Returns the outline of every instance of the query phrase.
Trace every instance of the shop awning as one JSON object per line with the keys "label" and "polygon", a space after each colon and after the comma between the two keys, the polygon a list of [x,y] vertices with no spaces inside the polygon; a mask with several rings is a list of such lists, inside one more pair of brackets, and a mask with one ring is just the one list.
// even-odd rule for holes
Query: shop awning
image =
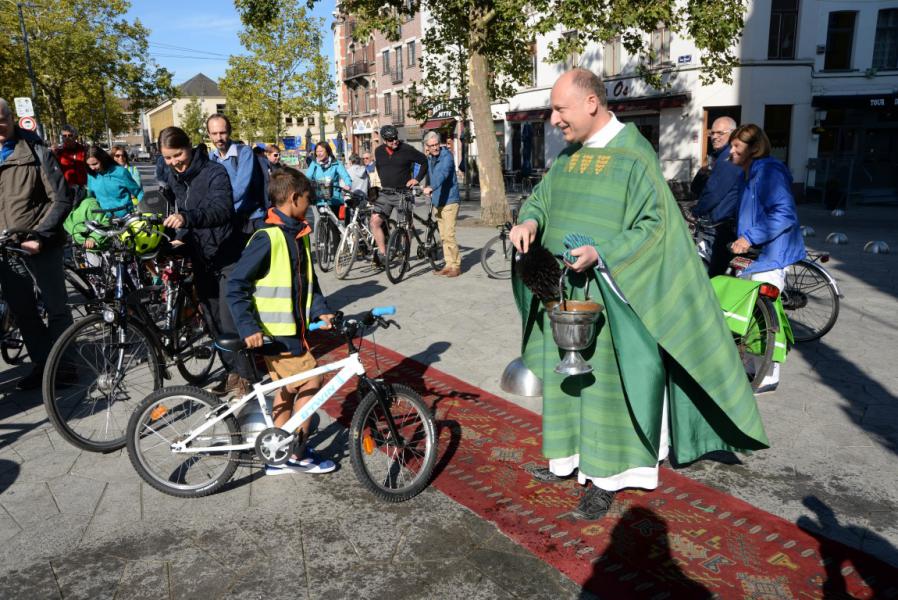
{"label": "shop awning", "polygon": [[451,123],[454,124],[456,120],[453,118],[443,118],[439,119],[431,119],[424,122],[421,127],[422,130],[428,130],[439,129],[443,128]]}
{"label": "shop awning", "polygon": [[522,111],[507,112],[504,119],[509,122],[540,121],[548,120],[551,114],[551,109],[545,109]]}
{"label": "shop awning", "polygon": [[849,109],[885,109],[898,107],[898,95],[883,93],[884,94],[862,95],[825,95],[813,96],[812,101],[813,108],[828,109],[844,108]]}
{"label": "shop awning", "polygon": [[677,94],[679,95],[661,96],[655,96],[627,99],[622,100],[618,99],[609,101],[609,110],[616,113],[620,113],[642,111],[659,111],[663,109],[681,107],[685,105],[689,100],[689,94]]}

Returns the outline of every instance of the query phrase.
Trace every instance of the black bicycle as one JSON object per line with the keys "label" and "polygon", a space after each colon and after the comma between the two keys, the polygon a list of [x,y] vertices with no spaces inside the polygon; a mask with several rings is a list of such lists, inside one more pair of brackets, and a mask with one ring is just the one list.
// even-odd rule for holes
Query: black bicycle
{"label": "black bicycle", "polygon": [[[421,195],[421,187],[415,187],[397,191],[401,196],[396,225],[391,228],[387,244],[386,257],[386,273],[389,280],[395,284],[401,281],[408,269],[411,256],[411,237],[415,238],[417,245],[415,256],[418,260],[427,259],[434,270],[439,271],[445,267],[445,260],[437,222],[433,217],[432,211],[428,211],[427,218],[422,218],[414,212],[415,197]],[[423,239],[414,224],[416,220],[424,226]]]}
{"label": "black bicycle", "polygon": [[499,227],[499,234],[486,242],[481,251],[480,261],[483,268],[489,277],[496,279],[510,279],[514,248],[509,239],[509,234],[512,228],[517,222],[518,209],[513,209],[511,214],[512,219]]}
{"label": "black bicycle", "polygon": [[[192,275],[185,258],[168,258],[156,263],[163,283],[145,286],[130,269],[134,256],[132,244],[135,219],[149,226],[161,224],[161,218],[140,215],[111,219],[107,230],[94,221],[87,226],[112,242],[105,254],[114,283],[110,297],[98,299],[90,314],[69,327],[54,344],[47,360],[43,382],[43,399],[50,419],[63,437],[76,446],[89,451],[112,451],[125,446],[125,432],[131,412],[146,395],[161,387],[163,378],[170,379],[169,365],[174,364],[182,376],[191,383],[200,384],[207,380],[215,358],[213,331],[195,294]],[[128,230],[132,235],[122,236]]]}

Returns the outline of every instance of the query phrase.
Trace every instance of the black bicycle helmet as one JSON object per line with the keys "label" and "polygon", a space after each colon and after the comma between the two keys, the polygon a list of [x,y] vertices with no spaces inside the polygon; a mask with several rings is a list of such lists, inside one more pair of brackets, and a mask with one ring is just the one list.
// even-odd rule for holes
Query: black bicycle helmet
{"label": "black bicycle helmet", "polygon": [[380,132],[381,139],[384,141],[390,141],[398,139],[398,131],[396,127],[392,124],[388,124],[381,127]]}

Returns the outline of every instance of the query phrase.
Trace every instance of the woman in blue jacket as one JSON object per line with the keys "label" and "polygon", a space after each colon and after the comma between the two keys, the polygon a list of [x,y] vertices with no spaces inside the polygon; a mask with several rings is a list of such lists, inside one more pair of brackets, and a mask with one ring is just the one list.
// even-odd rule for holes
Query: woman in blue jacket
{"label": "woman in blue jacket", "polygon": [[101,209],[113,211],[115,216],[122,216],[130,212],[133,207],[132,197],[137,198],[138,202],[143,199],[143,190],[134,180],[125,168],[117,164],[107,152],[98,146],[91,146],[87,152],[86,162],[88,169],[88,181],[87,185],[88,195],[94,196],[97,200]]}
{"label": "woman in blue jacket", "polygon": [[[777,159],[770,156],[771,146],[768,138],[761,128],[752,123],[738,127],[731,135],[730,161],[743,169],[744,177],[742,184],[737,227],[738,239],[730,246],[734,254],[743,254],[752,246],[760,248],[760,256],[742,273],[743,277],[772,284],[782,291],[785,285],[786,268],[804,258],[806,254],[802,235],[800,231],[795,202],[791,190],[792,178],[787,166]],[[774,369],[761,383],[758,391],[773,391],[779,379],[779,363],[774,363]]]}
{"label": "woman in blue jacket", "polygon": [[327,142],[322,141],[315,145],[315,160],[308,167],[305,174],[317,187],[316,199],[318,203],[328,201],[335,213],[343,203],[341,190],[350,190],[352,182],[351,178],[344,165],[335,158],[332,150]]}

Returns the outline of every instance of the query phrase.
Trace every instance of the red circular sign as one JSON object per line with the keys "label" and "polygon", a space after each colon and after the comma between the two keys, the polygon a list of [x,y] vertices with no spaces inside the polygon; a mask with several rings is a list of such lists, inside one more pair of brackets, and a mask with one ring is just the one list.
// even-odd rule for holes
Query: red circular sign
{"label": "red circular sign", "polygon": [[32,117],[21,117],[18,123],[20,128],[29,131],[34,131],[37,129],[37,125],[36,120]]}

